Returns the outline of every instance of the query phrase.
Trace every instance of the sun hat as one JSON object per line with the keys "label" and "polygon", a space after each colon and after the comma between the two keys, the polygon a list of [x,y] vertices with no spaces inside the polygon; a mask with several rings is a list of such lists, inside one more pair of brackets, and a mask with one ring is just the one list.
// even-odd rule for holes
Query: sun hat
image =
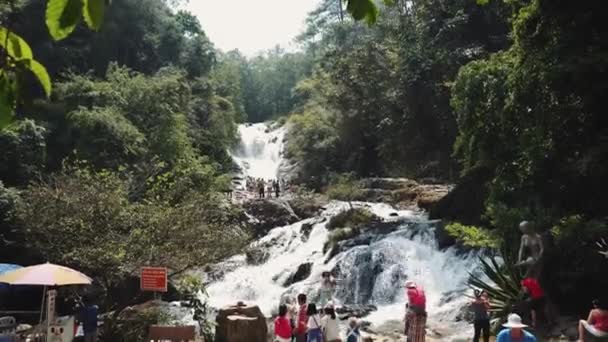
{"label": "sun hat", "polygon": [[510,328],[524,328],[528,326],[524,324],[523,324],[519,315],[515,314],[510,314],[508,317],[507,323],[503,324],[503,327]]}
{"label": "sun hat", "polygon": [[416,288],[417,286],[415,282],[413,281],[406,281],[405,283],[405,287],[408,288]]}

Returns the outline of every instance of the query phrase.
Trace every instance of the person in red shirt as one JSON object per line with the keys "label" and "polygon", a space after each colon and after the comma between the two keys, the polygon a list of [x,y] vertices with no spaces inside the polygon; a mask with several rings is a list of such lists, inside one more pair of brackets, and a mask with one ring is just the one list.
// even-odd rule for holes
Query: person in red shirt
{"label": "person in red shirt", "polygon": [[593,300],[593,308],[590,312],[589,316],[587,320],[580,320],[578,329],[579,333],[579,341],[584,341],[585,335],[585,331],[587,331],[594,336],[599,338],[608,337],[608,306],[602,303],[597,300]]}
{"label": "person in red shirt", "polygon": [[425,342],[425,328],[427,316],[426,309],[426,297],[423,289],[418,287],[417,284],[412,281],[407,281],[405,284],[408,301],[406,308],[406,317],[405,334],[408,338],[408,341],[419,342]]}
{"label": "person in red shirt", "polygon": [[304,294],[299,294],[297,298],[298,303],[299,307],[296,324],[295,325],[295,338],[296,342],[306,342],[306,337],[308,320],[307,309],[307,296]]}
{"label": "person in red shirt", "polygon": [[545,296],[544,292],[537,279],[530,277],[521,280],[521,285],[523,290],[529,297],[528,301],[530,306],[530,310],[532,322],[532,327],[537,327],[537,321],[538,315],[544,311],[545,301]]}
{"label": "person in red shirt", "polygon": [[274,324],[274,331],[276,338],[277,342],[291,342],[292,331],[291,324],[287,316],[287,305],[283,304],[279,306],[279,316],[275,319]]}

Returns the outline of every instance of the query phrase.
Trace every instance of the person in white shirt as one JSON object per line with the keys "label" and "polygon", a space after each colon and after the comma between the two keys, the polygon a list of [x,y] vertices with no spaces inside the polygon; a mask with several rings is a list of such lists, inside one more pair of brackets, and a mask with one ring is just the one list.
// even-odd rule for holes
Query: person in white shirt
{"label": "person in white shirt", "polygon": [[321,320],[321,324],[324,338],[323,342],[341,342],[340,335],[339,323],[335,313],[334,307],[332,303],[328,303],[323,310],[325,314]]}
{"label": "person in white shirt", "polygon": [[323,337],[321,323],[321,319],[319,315],[315,303],[309,303],[307,310],[308,321],[307,328],[307,342],[323,342]]}

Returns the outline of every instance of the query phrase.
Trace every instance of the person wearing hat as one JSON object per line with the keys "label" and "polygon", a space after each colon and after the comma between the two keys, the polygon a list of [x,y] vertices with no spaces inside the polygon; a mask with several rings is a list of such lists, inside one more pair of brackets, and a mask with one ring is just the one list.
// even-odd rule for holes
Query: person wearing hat
{"label": "person wearing hat", "polygon": [[333,304],[330,301],[324,308],[324,315],[321,320],[321,324],[323,333],[323,342],[341,342],[340,336],[339,325],[338,321]]}
{"label": "person wearing hat", "polygon": [[528,332],[523,329],[528,325],[523,324],[519,315],[513,313],[508,316],[507,323],[502,325],[507,329],[503,329],[497,336],[496,342],[536,342],[537,340],[535,336]]}
{"label": "person wearing hat", "polygon": [[406,281],[405,286],[408,299],[408,304],[406,304],[406,317],[405,334],[408,338],[408,341],[419,342],[425,342],[425,329],[427,316],[426,309],[426,297],[423,289],[419,288],[415,282],[411,281]]}

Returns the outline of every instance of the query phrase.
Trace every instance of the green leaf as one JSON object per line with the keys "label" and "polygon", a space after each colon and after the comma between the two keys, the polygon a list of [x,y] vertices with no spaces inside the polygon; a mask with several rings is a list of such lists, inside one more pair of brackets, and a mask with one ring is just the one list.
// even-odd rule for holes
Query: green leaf
{"label": "green leaf", "polygon": [[0,27],[0,46],[5,49],[8,55],[13,58],[17,60],[26,59],[32,59],[33,55],[32,51],[30,47],[26,41],[16,34],[8,31],[5,27]]}
{"label": "green leaf", "polygon": [[41,64],[35,60],[30,60],[26,66],[36,77],[44,90],[47,97],[50,97],[51,93],[52,86],[50,77],[45,67]]}
{"label": "green leaf", "polygon": [[103,22],[105,11],[105,0],[84,0],[83,16],[88,26],[91,30],[98,31],[101,27]]}
{"label": "green leaf", "polygon": [[365,20],[370,26],[376,22],[378,15],[378,9],[373,0],[348,0],[347,11],[352,15],[355,20]]}
{"label": "green leaf", "polygon": [[82,0],[48,0],[46,12],[46,23],[50,34],[54,40],[60,40],[65,38],[72,33],[79,21],[81,16],[83,7]]}
{"label": "green leaf", "polygon": [[477,0],[477,4],[480,5],[486,5],[488,4],[490,0]]}

